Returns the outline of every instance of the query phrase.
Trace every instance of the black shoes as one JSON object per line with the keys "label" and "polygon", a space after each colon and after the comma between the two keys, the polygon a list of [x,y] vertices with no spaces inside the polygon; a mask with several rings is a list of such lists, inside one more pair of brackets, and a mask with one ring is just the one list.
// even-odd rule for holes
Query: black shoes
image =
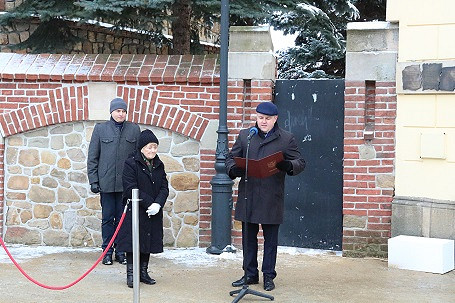
{"label": "black shoes", "polygon": [[238,287],[242,286],[246,284],[247,285],[258,284],[259,282],[259,278],[257,277],[247,277],[246,280],[244,275],[243,277],[236,281],[232,282],[232,286],[234,287]]}
{"label": "black shoes", "polygon": [[[121,264],[126,264],[126,257],[124,253],[122,254],[115,254],[115,260]],[[110,255],[106,254],[103,258],[102,263],[105,265],[112,265],[113,263],[112,255]]]}
{"label": "black shoes", "polygon": [[273,290],[275,287],[275,285],[273,281],[273,278],[264,276],[264,290],[269,291]]}
{"label": "black shoes", "polygon": [[[257,284],[259,283],[259,278],[257,277],[247,277],[245,282],[245,277],[242,277],[242,278],[233,282],[232,281],[232,286],[235,287],[240,287],[244,285],[248,285]],[[275,285],[273,281],[273,278],[265,276],[264,277],[264,290],[269,291],[275,289]]]}
{"label": "black shoes", "polygon": [[111,265],[113,264],[112,259],[112,255],[108,255],[106,254],[103,258],[102,263],[105,265]]}
{"label": "black shoes", "polygon": [[115,255],[115,259],[118,263],[122,264],[126,264],[127,262],[125,253],[118,253]]}

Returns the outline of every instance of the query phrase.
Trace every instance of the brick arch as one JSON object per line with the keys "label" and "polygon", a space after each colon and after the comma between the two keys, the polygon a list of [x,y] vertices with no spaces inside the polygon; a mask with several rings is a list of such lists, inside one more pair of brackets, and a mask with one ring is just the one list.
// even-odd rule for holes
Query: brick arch
{"label": "brick arch", "polygon": [[[31,100],[29,105],[7,112],[0,114],[0,123],[1,131],[4,137],[8,137],[19,133],[51,125],[76,121],[88,120],[88,88],[86,84],[76,84],[71,86],[56,87],[50,90],[40,90],[40,97]],[[33,102],[41,102],[39,103],[31,103]]]}
{"label": "brick arch", "polygon": [[168,129],[188,137],[200,141],[210,120],[200,115],[196,114],[175,104],[174,105],[165,103],[168,98],[160,97],[160,93],[159,89],[153,89],[149,87],[134,87],[126,85],[119,85],[117,91],[117,96],[123,98],[128,104],[128,120],[136,123],[150,125]]}
{"label": "brick arch", "polygon": [[[20,133],[47,126],[56,124],[88,120],[88,86],[85,84],[73,84],[75,85],[55,88],[44,93],[34,101],[45,100],[44,102],[32,104],[24,107],[0,114],[0,122],[1,132],[5,138]],[[128,102],[128,120],[141,124],[151,125],[171,130],[199,141],[201,138],[208,124],[209,120],[201,116],[179,107],[161,103],[158,91],[147,88],[136,88],[125,86],[119,86],[118,90],[119,96]]]}
{"label": "brick arch", "polygon": [[[214,88],[219,82],[219,67],[216,56],[210,55],[201,56],[129,55],[96,55],[22,54],[0,53],[0,79],[10,83],[2,83],[1,89],[9,89],[13,95],[4,97],[0,96],[0,132],[4,137],[50,125],[75,121],[88,120],[88,81],[97,82],[101,81],[117,83],[117,95],[129,101],[129,121],[165,128],[200,141],[209,121],[215,117],[213,107],[217,106],[218,91]],[[199,96],[186,97],[191,94]],[[22,94],[15,95],[19,90]],[[14,105],[8,108],[8,103]]]}

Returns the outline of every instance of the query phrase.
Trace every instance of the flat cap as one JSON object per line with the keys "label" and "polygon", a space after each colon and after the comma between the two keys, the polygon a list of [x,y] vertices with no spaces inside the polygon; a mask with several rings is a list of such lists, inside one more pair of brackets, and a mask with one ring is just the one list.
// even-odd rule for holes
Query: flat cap
{"label": "flat cap", "polygon": [[278,115],[278,109],[276,105],[271,102],[264,102],[260,104],[259,104],[256,109],[256,112],[259,113],[270,116],[273,116]]}

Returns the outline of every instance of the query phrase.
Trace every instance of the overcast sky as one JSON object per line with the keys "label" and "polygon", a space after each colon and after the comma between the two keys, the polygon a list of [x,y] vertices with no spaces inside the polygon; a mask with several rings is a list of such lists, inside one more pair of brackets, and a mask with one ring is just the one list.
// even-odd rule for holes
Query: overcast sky
{"label": "overcast sky", "polygon": [[297,34],[291,35],[283,35],[281,31],[275,31],[272,26],[271,29],[271,34],[275,52],[284,49],[288,47],[294,46],[294,41],[295,39]]}

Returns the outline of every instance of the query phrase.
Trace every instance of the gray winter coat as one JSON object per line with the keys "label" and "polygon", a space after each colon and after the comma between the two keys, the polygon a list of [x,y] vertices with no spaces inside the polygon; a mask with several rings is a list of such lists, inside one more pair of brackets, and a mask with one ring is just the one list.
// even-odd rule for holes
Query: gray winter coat
{"label": "gray winter coat", "polygon": [[[247,198],[247,215],[245,215],[245,181],[243,176],[239,183],[237,203],[235,209],[235,219],[240,221],[261,224],[280,224],[283,222],[284,208],[284,185],[286,173],[281,171],[269,177],[263,178],[248,177]],[[249,159],[260,159],[282,150],[285,160],[290,160],[293,167],[292,175],[296,175],[303,171],[305,166],[305,162],[301,156],[293,135],[275,125],[275,131],[265,139],[258,135],[253,136],[250,142]],[[226,170],[228,174],[235,165],[234,157],[246,157],[247,139],[249,132],[248,128],[240,131],[239,135],[228,156],[226,162]]]}
{"label": "gray winter coat", "polygon": [[122,174],[125,161],[131,153],[135,152],[140,133],[140,129],[138,125],[131,122],[125,121],[121,130],[115,126],[113,119],[105,122],[96,124],[92,135],[88,151],[87,168],[89,183],[98,183],[101,192],[105,193],[118,192],[123,192],[122,181]]}

